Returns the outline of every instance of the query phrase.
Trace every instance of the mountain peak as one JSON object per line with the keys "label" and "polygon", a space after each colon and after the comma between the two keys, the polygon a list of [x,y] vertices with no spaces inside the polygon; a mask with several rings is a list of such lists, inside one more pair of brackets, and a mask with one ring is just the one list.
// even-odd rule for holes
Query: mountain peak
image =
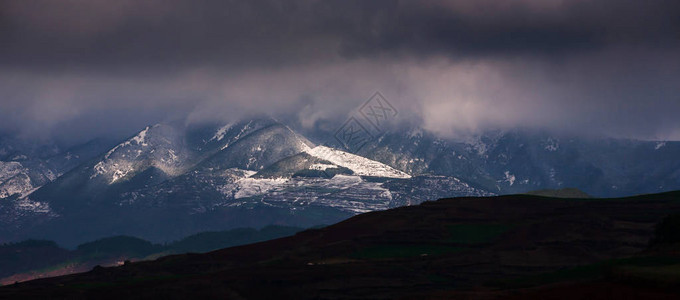
{"label": "mountain peak", "polygon": [[180,172],[184,164],[184,160],[188,155],[185,149],[182,137],[182,133],[173,126],[161,124],[157,124],[152,126],[148,126],[132,137],[109,150],[98,163],[93,166],[90,179],[99,178],[103,178],[109,185],[118,182],[150,167],[155,167],[161,170],[168,175],[175,175]]}

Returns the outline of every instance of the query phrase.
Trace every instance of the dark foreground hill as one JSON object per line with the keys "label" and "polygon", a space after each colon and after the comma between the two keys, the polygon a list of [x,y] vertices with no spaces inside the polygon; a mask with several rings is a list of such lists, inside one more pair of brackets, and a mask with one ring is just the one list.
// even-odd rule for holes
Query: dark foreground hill
{"label": "dark foreground hill", "polygon": [[327,299],[352,298],[375,299],[414,298],[551,298],[563,299],[586,298],[678,298],[680,278],[680,255],[673,244],[650,246],[657,225],[667,216],[680,211],[680,192],[611,199],[567,199],[522,195],[476,198],[456,198],[364,214],[325,228],[305,231],[290,237],[206,253],[169,256],[152,261],[127,264],[116,268],[96,267],[88,273],[26,282],[0,288],[0,298],[48,298],[136,299],[143,298],[184,299],[188,298],[251,299]]}
{"label": "dark foreground hill", "polygon": [[96,265],[113,266],[122,264],[126,261],[135,261],[148,260],[173,254],[194,253],[203,253],[223,248],[254,243],[292,235],[305,229],[301,228],[271,225],[260,229],[248,228],[241,228],[223,231],[204,232],[189,236],[174,242],[163,244],[155,244],[139,238],[127,236],[113,236],[81,244],[74,250],[63,248],[53,241],[41,240],[28,240],[16,243],[0,244],[0,285],[40,278],[51,277],[89,271]]}

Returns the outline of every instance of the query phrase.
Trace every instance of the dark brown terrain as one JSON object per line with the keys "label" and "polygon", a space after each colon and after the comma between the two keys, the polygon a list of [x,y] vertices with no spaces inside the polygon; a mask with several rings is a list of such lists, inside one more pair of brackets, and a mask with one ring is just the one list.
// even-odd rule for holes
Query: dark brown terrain
{"label": "dark brown terrain", "polygon": [[420,205],[364,214],[325,228],[305,231],[291,237],[201,254],[178,255],[111,268],[98,267],[87,273],[30,281],[0,288],[0,298],[34,299],[57,298],[127,299],[150,298],[177,299],[195,298],[244,299],[372,299],[507,298],[576,299],[643,298],[676,299],[680,296],[680,254],[675,245],[649,246],[657,224],[668,215],[680,212],[680,191],[660,194],[611,199],[566,199],[524,195],[445,199]]}

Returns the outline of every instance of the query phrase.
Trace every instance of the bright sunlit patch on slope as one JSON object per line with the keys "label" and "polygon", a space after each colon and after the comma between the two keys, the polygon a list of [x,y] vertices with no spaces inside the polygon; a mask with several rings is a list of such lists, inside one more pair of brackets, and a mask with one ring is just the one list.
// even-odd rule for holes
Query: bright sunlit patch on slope
{"label": "bright sunlit patch on slope", "polygon": [[22,172],[24,168],[21,163],[17,162],[6,162],[0,161],[0,183],[5,180],[13,177],[21,173],[23,173]]}
{"label": "bright sunlit patch on slope", "polygon": [[350,169],[357,175],[364,176],[384,177],[393,178],[412,178],[409,174],[402,172],[382,163],[343,151],[323,146],[318,146],[314,148],[306,148],[304,151],[313,156],[330,162],[333,164]]}
{"label": "bright sunlit patch on slope", "polygon": [[[113,183],[124,177],[133,170],[132,165],[125,163],[120,163],[110,160],[111,156],[118,150],[128,147],[134,144],[144,147],[149,146],[146,142],[146,136],[150,127],[147,127],[132,138],[116,146],[106,153],[103,160],[97,163],[93,168],[94,172],[90,177],[91,179],[104,174],[110,174],[111,178],[110,183]],[[140,156],[142,152],[139,150],[134,152],[135,158]]]}
{"label": "bright sunlit patch on slope", "polygon": [[150,127],[148,125],[147,127],[132,138],[116,146],[106,153],[105,158],[108,159],[117,149],[132,145],[133,142],[141,146],[148,146],[146,143],[146,135]]}
{"label": "bright sunlit patch on slope", "polygon": [[276,178],[272,179],[264,178],[244,178],[237,182],[238,189],[234,196],[235,199],[249,197],[263,194],[275,188],[280,185],[285,184],[289,180],[285,178]]}
{"label": "bright sunlit patch on slope", "polygon": [[337,174],[330,179],[327,184],[330,187],[335,187],[344,188],[349,187],[356,184],[362,183],[363,181],[360,176],[351,175]]}
{"label": "bright sunlit patch on slope", "polygon": [[339,167],[336,165],[331,164],[315,163],[317,164],[313,164],[308,168],[311,170],[315,170],[324,171],[328,169],[331,169]]}

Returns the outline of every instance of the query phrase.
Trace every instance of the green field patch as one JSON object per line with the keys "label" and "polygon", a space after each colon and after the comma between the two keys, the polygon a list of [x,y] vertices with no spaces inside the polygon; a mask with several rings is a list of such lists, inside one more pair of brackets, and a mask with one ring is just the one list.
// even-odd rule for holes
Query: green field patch
{"label": "green field patch", "polygon": [[492,241],[496,238],[510,229],[511,225],[501,224],[456,224],[447,226],[447,230],[449,237],[446,241],[451,243],[470,244],[488,243]]}
{"label": "green field patch", "polygon": [[465,249],[465,248],[442,245],[420,244],[392,244],[388,245],[382,245],[370,246],[357,251],[351,255],[352,258],[365,259],[381,259],[404,258],[423,256],[434,256],[459,252]]}

